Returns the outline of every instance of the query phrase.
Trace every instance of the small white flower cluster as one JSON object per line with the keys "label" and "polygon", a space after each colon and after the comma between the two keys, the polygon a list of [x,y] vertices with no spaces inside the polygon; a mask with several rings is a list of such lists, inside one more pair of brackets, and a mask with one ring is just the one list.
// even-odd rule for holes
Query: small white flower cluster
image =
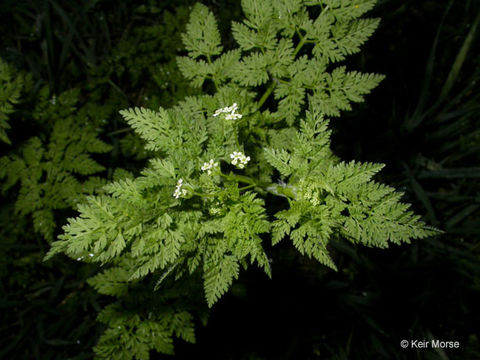
{"label": "small white flower cluster", "polygon": [[238,107],[237,103],[234,103],[232,106],[223,108],[216,110],[216,112],[212,115],[215,117],[219,116],[221,114],[226,114],[225,117],[226,120],[234,120],[241,119],[242,115],[236,112]]}
{"label": "small white flower cluster", "polygon": [[184,189],[182,189],[183,183],[183,179],[179,179],[177,183],[176,188],[174,192],[173,196],[177,199],[181,196],[183,195],[184,197],[187,193],[188,192]]}
{"label": "small white flower cluster", "polygon": [[232,152],[234,153],[230,154],[230,158],[232,159],[232,164],[238,167],[238,168],[243,169],[248,162],[250,161],[250,157],[249,156],[247,157],[241,152]]}
{"label": "small white flower cluster", "polygon": [[212,169],[218,167],[218,162],[214,162],[214,161],[212,158],[209,162],[205,162],[201,168],[202,171],[207,171],[208,176],[209,175],[212,173]]}

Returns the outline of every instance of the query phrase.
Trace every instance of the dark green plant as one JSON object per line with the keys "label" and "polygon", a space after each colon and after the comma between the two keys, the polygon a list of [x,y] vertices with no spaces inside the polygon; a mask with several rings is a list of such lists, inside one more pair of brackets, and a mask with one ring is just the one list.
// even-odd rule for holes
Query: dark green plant
{"label": "dark green plant", "polygon": [[[425,225],[400,200],[402,194],[371,179],[384,165],[341,161],[331,152],[327,116],[338,116],[357,102],[383,79],[381,75],[360,73],[335,64],[358,50],[378,25],[378,20],[359,18],[374,6],[375,1],[261,2],[252,0],[241,2],[246,18],[242,24],[234,23],[232,29],[239,48],[224,52],[214,16],[203,4],[194,6],[183,40],[190,56],[179,58],[179,67],[194,86],[202,87],[206,94],[187,98],[169,110],[137,108],[122,111],[123,117],[146,142],[146,149],[158,153],[140,176],[115,182],[104,187],[105,195],[89,197],[79,208],[80,216],[70,219],[58,241],[54,242],[47,258],[59,253],[90,263],[101,263],[105,269],[89,281],[99,292],[117,297],[117,302],[105,308],[99,318],[110,326],[95,348],[98,358],[148,358],[150,349],[171,354],[172,335],[193,341],[193,313],[205,314],[198,293],[194,290],[190,301],[181,296],[187,284],[198,284],[200,276],[209,308],[228,290],[243,268],[255,263],[271,276],[269,259],[262,246],[267,238],[275,245],[286,236],[298,251],[336,270],[328,248],[341,237],[353,243],[382,248],[435,234],[436,230]],[[281,208],[271,218],[266,213],[272,206]],[[154,289],[161,289],[163,295],[155,295]]]}
{"label": "dark green plant", "polygon": [[[2,146],[0,174],[1,180],[0,234],[2,251],[0,271],[2,296],[0,303],[5,315],[0,329],[2,336],[0,357],[62,359],[69,357],[88,358],[96,338],[95,329],[100,327],[93,321],[102,300],[84,281],[91,275],[92,266],[73,265],[61,259],[47,264],[41,261],[49,245],[77,203],[84,201],[84,195],[99,191],[107,179],[125,178],[129,174],[119,168],[136,171],[145,156],[142,140],[125,129],[119,116],[111,111],[133,104],[172,104],[177,92],[182,97],[189,92],[187,82],[178,80],[181,76],[173,67],[176,49],[170,47],[178,43],[185,22],[181,14],[187,11],[181,7],[158,18],[159,8],[130,4],[138,17],[122,19],[111,13],[106,17],[107,25],[118,32],[112,33],[111,44],[97,55],[96,64],[83,62],[86,58],[77,52],[79,43],[62,38],[65,23],[77,38],[85,36],[85,32],[100,34],[97,30],[59,21],[41,23],[52,7],[43,8],[41,3],[17,3],[13,4],[1,3],[0,12],[7,6],[16,7],[15,17],[6,19],[1,26],[8,30],[2,38],[2,54],[17,66],[22,66],[33,73],[27,76],[2,61],[2,94],[0,130],[6,129],[12,144]],[[70,11],[68,5],[63,9],[65,18],[99,17],[98,7],[109,8],[108,1],[97,2],[96,8],[82,8],[80,12]],[[48,53],[54,63],[61,54],[67,67],[49,66],[39,49]],[[37,18],[40,27],[32,38],[25,37],[24,32],[30,32],[30,18]],[[176,85],[159,96],[148,98],[150,94],[159,91],[167,80]],[[43,85],[53,78],[55,93]],[[49,33],[59,37],[51,43],[45,37]],[[61,51],[55,45],[58,39],[63,47]],[[125,7],[115,7],[119,15]],[[136,22],[143,23],[143,27],[137,27]],[[42,42],[46,47],[35,47]]]}
{"label": "dark green plant", "polygon": [[[378,251],[359,254],[354,247],[343,246],[339,250],[348,268],[348,278],[340,277],[336,285],[342,288],[340,302],[345,302],[353,323],[349,330],[334,332],[319,330],[316,340],[324,358],[329,358],[348,348],[347,358],[369,359],[380,353],[383,358],[396,359],[422,358],[437,359],[440,353],[435,349],[419,349],[415,352],[400,352],[397,343],[405,338],[449,338],[461,342],[460,349],[441,351],[442,356],[451,359],[477,358],[480,347],[476,334],[479,268],[478,224],[478,182],[474,170],[478,166],[477,145],[474,141],[463,142],[476,137],[478,112],[478,29],[475,25],[479,9],[476,1],[454,2],[385,0],[373,11],[377,16],[381,13],[383,26],[365,53],[357,61],[381,68],[387,76],[384,94],[372,96],[369,106],[344,118],[336,127],[337,144],[343,156],[389,162],[382,174],[385,180],[401,188],[417,212],[424,214],[427,221],[446,230],[443,235],[414,242],[412,246],[391,250],[386,260]],[[445,98],[440,96],[448,82],[450,89]],[[329,345],[337,339],[343,339],[336,348]],[[412,62],[411,53],[417,56],[416,66]]]}
{"label": "dark green plant", "polygon": [[109,152],[111,147],[97,138],[98,133],[96,121],[92,121],[92,117],[99,116],[99,107],[89,106],[79,109],[75,106],[79,92],[68,92],[48,99],[48,90],[44,89],[34,113],[37,121],[45,123],[50,122],[51,133],[47,143],[43,144],[39,137],[31,137],[19,150],[21,154],[14,154],[0,158],[0,178],[6,178],[1,191],[5,193],[19,182],[20,184],[19,195],[15,203],[15,212],[21,216],[33,216],[33,229],[49,241],[53,240],[53,236],[56,225],[54,218],[54,210],[70,209],[80,202],[85,194],[91,194],[103,184],[104,180],[94,176],[105,168],[92,159],[91,154]]}

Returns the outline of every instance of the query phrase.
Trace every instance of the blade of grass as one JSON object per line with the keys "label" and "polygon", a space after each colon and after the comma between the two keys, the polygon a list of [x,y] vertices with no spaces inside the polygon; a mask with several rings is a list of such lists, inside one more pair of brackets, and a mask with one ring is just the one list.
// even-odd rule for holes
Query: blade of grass
{"label": "blade of grass", "polygon": [[441,91],[438,101],[439,103],[443,101],[448,95],[452,88],[459,74],[463,64],[467,56],[469,50],[473,42],[477,28],[480,22],[480,11],[476,17],[472,26],[464,41],[462,46],[453,64],[446,81]]}
{"label": "blade of grass", "polygon": [[418,178],[476,178],[480,177],[480,167],[472,167],[468,168],[454,168],[438,170],[430,171],[423,171],[419,174]]}
{"label": "blade of grass", "polygon": [[451,228],[460,222],[480,208],[480,205],[476,204],[471,204],[463,209],[463,210],[459,212],[448,220],[445,225],[447,229]]}
{"label": "blade of grass", "polygon": [[[52,0],[48,0],[52,7],[68,27],[70,31],[72,31],[75,36],[75,41],[70,44],[65,44],[73,48],[72,44],[78,43],[78,47],[82,49],[85,62],[93,64],[95,58],[90,48],[86,44],[83,38],[79,34],[76,27],[72,22],[67,14],[62,8],[62,7],[58,5],[56,1]],[[84,17],[87,15],[83,13]]]}
{"label": "blade of grass", "polygon": [[436,33],[427,61],[426,69],[421,91],[419,97],[419,101],[412,115],[408,116],[405,122],[405,126],[408,131],[410,131],[417,127],[423,120],[426,116],[429,111],[424,111],[429,95],[431,84],[433,77],[433,73],[435,61],[435,57],[437,48],[439,41],[440,35],[442,31],[445,20],[455,0],[450,0],[441,20]]}
{"label": "blade of grass", "polygon": [[[445,351],[440,348],[435,348],[435,350],[439,357],[439,360],[449,360],[449,358],[445,352]],[[426,333],[430,341],[434,340],[435,338],[429,329],[428,331],[427,329]]]}
{"label": "blade of grass", "polygon": [[55,62],[53,37],[52,26],[50,8],[48,1],[45,1],[44,10],[44,19],[45,35],[46,33],[45,40],[42,44],[45,62],[47,66],[47,71],[49,86],[51,90],[55,89],[56,78],[54,72],[55,67],[56,69]]}
{"label": "blade of grass", "polygon": [[438,221],[434,210],[430,200],[427,194],[424,190],[422,186],[416,180],[407,164],[403,162],[403,166],[410,181],[413,190],[417,197],[421,202],[425,208],[427,212],[427,216],[434,225],[438,225]]}

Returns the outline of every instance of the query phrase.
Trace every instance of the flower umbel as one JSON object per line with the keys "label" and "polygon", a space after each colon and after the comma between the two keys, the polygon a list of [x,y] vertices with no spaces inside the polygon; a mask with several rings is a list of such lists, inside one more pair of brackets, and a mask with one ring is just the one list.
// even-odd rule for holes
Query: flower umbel
{"label": "flower umbel", "polygon": [[208,176],[209,175],[211,174],[213,169],[219,166],[218,162],[214,162],[214,161],[212,158],[209,162],[205,162],[201,168],[202,171],[207,171]]}
{"label": "flower umbel", "polygon": [[247,157],[241,152],[233,152],[230,156],[232,160],[232,164],[236,166],[241,169],[243,169],[248,162],[250,161],[250,157],[249,156]]}
{"label": "flower umbel", "polygon": [[183,179],[179,179],[177,183],[175,191],[174,191],[173,195],[177,200],[180,196],[184,196],[187,195],[187,191],[184,189],[182,189],[183,183]]}
{"label": "flower umbel", "polygon": [[219,109],[213,114],[214,118],[222,114],[227,114],[223,117],[227,120],[234,120],[241,119],[242,115],[236,112],[238,107],[237,103],[234,103],[232,106]]}

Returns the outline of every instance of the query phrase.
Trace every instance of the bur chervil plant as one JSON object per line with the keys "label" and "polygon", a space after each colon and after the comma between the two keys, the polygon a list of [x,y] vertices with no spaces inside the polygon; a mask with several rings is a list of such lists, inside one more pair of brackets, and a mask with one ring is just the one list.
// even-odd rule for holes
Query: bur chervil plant
{"label": "bur chervil plant", "polygon": [[[232,23],[232,34],[239,47],[227,50],[223,48],[215,17],[207,7],[198,4],[193,8],[183,41],[189,54],[178,58],[179,68],[192,85],[204,90],[204,94],[186,98],[170,109],[133,108],[121,111],[122,116],[146,142],[146,148],[157,154],[137,178],[131,177],[105,185],[101,195],[89,197],[78,206],[79,216],[70,219],[58,241],[54,242],[46,259],[62,252],[74,259],[101,265],[101,272],[89,281],[100,293],[114,296],[117,300],[100,312],[99,319],[109,326],[94,350],[100,359],[148,359],[150,350],[173,353],[172,336],[194,342],[194,316],[199,306],[179,295],[187,282],[202,282],[207,306],[211,307],[226,293],[241,271],[254,264],[271,276],[270,260],[262,245],[268,240],[274,245],[287,238],[299,252],[333,269],[337,269],[328,249],[330,241],[343,238],[355,243],[382,248],[435,234],[436,230],[427,226],[401,202],[402,194],[372,179],[384,165],[341,160],[330,151],[329,118],[339,116],[378,85],[384,76],[350,71],[339,63],[349,55],[356,53],[377,27],[379,20],[361,17],[375,5],[373,0],[268,1],[242,0],[245,20]],[[266,211],[277,198],[284,208],[271,217]]]}

